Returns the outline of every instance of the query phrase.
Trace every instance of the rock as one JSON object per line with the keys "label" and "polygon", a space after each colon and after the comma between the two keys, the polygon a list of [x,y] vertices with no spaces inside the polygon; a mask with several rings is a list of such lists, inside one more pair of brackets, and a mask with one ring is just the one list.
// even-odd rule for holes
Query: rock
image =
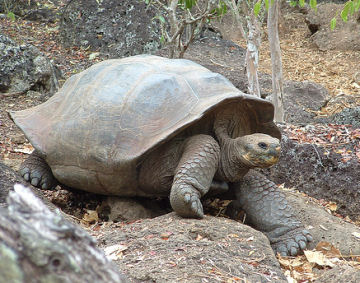
{"label": "rock", "polygon": [[282,144],[282,152],[279,162],[271,168],[262,170],[263,173],[276,183],[280,184],[284,183],[286,187],[294,187],[299,190],[305,192],[309,195],[318,199],[324,199],[336,202],[338,206],[338,213],[346,215],[355,220],[360,214],[360,202],[356,201],[360,196],[360,162],[354,158],[344,163],[341,155],[332,151],[328,154],[324,154],[325,149],[314,144],[300,144],[290,139],[283,133]]}
{"label": "rock", "polygon": [[201,220],[181,218],[174,213],[170,213],[156,218],[144,220],[127,225],[102,227],[99,241],[105,250],[109,250],[116,245],[121,244],[117,253],[116,262],[119,266],[126,266],[126,274],[131,278],[143,282],[201,282],[201,279],[206,279],[210,282],[220,281],[225,282],[233,280],[247,280],[251,282],[287,282],[281,270],[278,262],[270,246],[268,239],[261,233],[243,224],[225,218],[208,216]]}
{"label": "rock", "polygon": [[312,282],[317,283],[337,283],[341,282],[352,283],[356,283],[360,282],[360,272],[357,268],[347,265],[343,266],[337,266],[329,270],[321,271],[322,275]]}
{"label": "rock", "polygon": [[36,9],[37,5],[37,4],[36,0],[25,0],[27,1],[19,0],[6,0],[4,1],[0,1],[0,12],[3,13],[7,13],[10,11],[20,16],[24,16],[28,10],[32,9]]}
{"label": "rock", "polygon": [[352,223],[347,222],[340,218],[332,215],[323,208],[309,200],[309,198],[303,196],[298,192],[285,191],[288,202],[290,203],[299,219],[312,234],[314,240],[309,244],[308,249],[314,249],[319,242],[324,241],[332,244],[340,251],[343,256],[356,255],[360,254],[360,250],[359,239],[354,236],[354,232],[360,234],[360,228]]}
{"label": "rock", "polygon": [[8,205],[6,203],[6,198],[8,195],[10,191],[12,191],[15,184],[21,184],[30,188],[34,194],[44,202],[47,206],[53,210],[56,208],[55,206],[44,197],[42,192],[41,190],[30,185],[16,172],[1,162],[0,163],[0,207]]}
{"label": "rock", "polygon": [[360,15],[360,12],[356,12],[354,15],[350,16],[350,14],[347,22],[343,22],[340,17],[337,17],[337,22],[336,27],[332,32],[330,28],[330,22],[333,17],[342,10],[343,6],[342,4],[328,3],[323,3],[318,5],[317,11],[309,10],[306,20],[309,28],[312,33],[312,39],[316,46],[321,50],[360,50],[360,24],[358,20]]}
{"label": "rock", "polygon": [[353,108],[346,108],[344,109],[340,112],[333,115],[329,117],[330,122],[334,123],[335,124],[340,124],[344,125],[347,124],[351,125],[355,128],[360,128],[360,107],[357,107]]}
{"label": "rock", "polygon": [[57,17],[54,11],[46,7],[41,8],[28,11],[24,16],[24,19],[34,21],[45,22],[49,22],[54,23]]}
{"label": "rock", "polygon": [[[248,83],[244,67],[244,63],[246,50],[230,41],[212,37],[210,38],[204,38],[194,43],[185,54],[185,58],[192,60],[204,66],[212,71],[222,74],[230,80],[237,88],[246,93],[248,92]],[[304,82],[284,81],[284,103],[286,115],[285,120],[292,123],[308,123],[313,121],[315,114],[306,110],[318,111],[325,104],[329,96],[327,90],[322,86],[312,82],[306,81]],[[272,85],[271,76],[267,74],[259,73],[259,80],[262,96],[266,97],[272,92]]]}
{"label": "rock", "polygon": [[168,212],[167,210],[161,208],[158,203],[154,200],[148,199],[135,199],[125,198],[110,196],[105,199],[97,210],[101,217],[102,218],[108,219],[108,221],[118,222],[123,221],[134,221],[139,219],[152,218],[159,216]]}
{"label": "rock", "polygon": [[19,45],[9,38],[0,34],[0,92],[7,93],[24,93],[30,90],[40,92],[44,94],[51,95],[56,92],[59,87],[59,83],[58,81],[61,77],[60,72],[51,62],[48,58],[41,53],[37,48],[28,44]]}
{"label": "rock", "polygon": [[327,90],[322,86],[313,82],[309,81],[298,82],[294,81],[286,81],[284,85],[284,92],[285,120],[286,122],[294,124],[301,123],[309,123],[314,121],[314,113],[311,111],[316,111],[321,109],[326,103],[330,96]]}
{"label": "rock", "polygon": [[77,1],[70,1],[63,12],[62,21],[60,29],[60,33],[62,42],[65,46],[79,46],[96,51],[100,51],[108,55],[112,58],[124,57],[144,53],[150,53],[155,51],[159,48],[161,34],[160,29],[153,19],[156,15],[156,11],[152,7],[148,7],[144,1],[136,1],[126,0],[122,1],[112,0],[103,1],[91,0],[81,0]]}
{"label": "rock", "polygon": [[58,211],[52,212],[27,188],[21,185],[15,185],[15,191],[10,192],[8,199],[8,208],[0,208],[0,272],[2,282],[63,282],[67,283],[74,282],[129,282],[96,246],[95,240],[79,227],[65,220]]}

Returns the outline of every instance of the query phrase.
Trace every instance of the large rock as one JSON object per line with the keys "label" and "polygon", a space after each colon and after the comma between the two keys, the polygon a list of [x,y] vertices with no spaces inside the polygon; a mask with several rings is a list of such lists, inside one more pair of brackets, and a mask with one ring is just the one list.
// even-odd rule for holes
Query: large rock
{"label": "large rock", "polygon": [[45,56],[34,46],[27,44],[19,45],[9,38],[0,34],[0,92],[7,93],[24,93],[30,90],[40,92],[44,94],[52,95],[59,87],[58,81],[61,76],[59,70],[53,65],[49,59]]}
{"label": "large rock", "polygon": [[314,112],[320,110],[326,103],[330,96],[327,90],[322,86],[316,83],[309,81],[298,82],[294,81],[286,81],[284,85],[284,92],[285,120],[286,122],[294,124],[299,123],[310,123],[314,121]]}
{"label": "large rock", "polygon": [[141,282],[202,282],[202,279],[206,279],[210,282],[230,282],[237,280],[247,280],[251,282],[287,282],[281,270],[278,262],[270,246],[268,239],[261,233],[243,224],[225,218],[208,216],[201,220],[195,219],[185,219],[178,216],[174,212],[152,219],[148,219],[127,225],[103,227],[99,239],[102,247],[108,251],[112,251],[112,256],[120,266],[126,266],[126,275]]}
{"label": "large rock", "polygon": [[314,249],[318,243],[324,241],[330,243],[338,249],[343,256],[357,255],[360,254],[360,250],[359,239],[354,236],[360,234],[360,228],[354,224],[344,221],[342,218],[331,215],[325,208],[320,206],[313,202],[310,198],[302,196],[300,192],[296,191],[284,191],[288,201],[293,208],[295,213],[305,226],[311,233],[313,237],[313,241],[309,244],[308,249]]}
{"label": "large rock", "polygon": [[354,283],[360,282],[360,273],[359,269],[349,265],[344,265],[346,266],[337,266],[325,272],[318,278],[314,281],[312,282],[317,283],[337,283],[341,282]]}
{"label": "large rock", "polygon": [[332,123],[346,125],[344,124],[349,124],[353,126],[355,128],[360,128],[360,107],[357,107],[353,108],[345,108],[340,112],[333,115],[329,117],[329,119]]}
{"label": "large rock", "polygon": [[320,50],[360,50],[360,21],[359,23],[360,11],[351,16],[349,12],[349,18],[347,22],[343,22],[338,15],[336,27],[332,32],[330,26],[330,22],[333,17],[342,10],[343,6],[342,4],[328,3],[318,4],[317,12],[310,10],[306,18],[307,23],[310,30],[313,33],[312,38],[314,42]]}
{"label": "large rock", "polygon": [[110,0],[99,1],[95,0],[80,0],[78,1],[70,1],[64,10],[60,30],[62,41],[65,46],[80,46],[84,48],[88,48],[108,54],[112,58],[129,56],[144,53],[150,53],[156,51],[160,45],[160,41],[161,33],[158,26],[152,19],[157,15],[152,7],[147,7],[144,1],[122,0],[124,1]]}
{"label": "large rock", "polygon": [[58,211],[52,212],[38,199],[32,194],[30,190],[21,185],[15,185],[15,191],[10,192],[8,199],[8,208],[0,208],[0,274],[1,282],[62,282],[66,283],[77,282],[107,282],[122,283],[129,282],[105,256],[103,252],[96,246],[95,240],[79,227],[65,220]]}

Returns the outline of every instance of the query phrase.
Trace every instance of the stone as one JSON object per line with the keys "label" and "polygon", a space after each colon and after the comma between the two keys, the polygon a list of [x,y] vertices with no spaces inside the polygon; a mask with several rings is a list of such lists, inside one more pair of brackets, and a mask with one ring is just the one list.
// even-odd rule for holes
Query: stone
{"label": "stone", "polygon": [[144,199],[137,199],[125,198],[110,196],[105,199],[97,210],[101,217],[113,222],[132,221],[148,218],[153,218],[159,216],[168,212],[167,210],[161,208],[157,202],[152,200]]}
{"label": "stone", "polygon": [[39,92],[50,96],[56,92],[59,87],[59,80],[61,77],[60,71],[55,67],[49,59],[45,56],[35,47],[29,44],[17,45],[12,39],[0,34],[0,92],[7,93],[25,93],[30,90]]}
{"label": "stone", "polygon": [[164,283],[169,282],[201,282],[202,278],[214,283],[218,278],[225,282],[233,280],[247,280],[251,282],[287,282],[285,277],[265,235],[245,225],[229,219],[219,217],[207,216],[202,220],[181,218],[174,213],[170,213],[156,218],[144,220],[126,225],[108,226],[101,227],[100,234],[98,240],[101,246],[105,250],[120,244],[122,252],[117,252],[118,256],[114,258],[116,263],[120,266],[126,266],[126,274],[135,281]]}
{"label": "stone", "polygon": [[319,3],[316,13],[313,9],[309,9],[306,19],[309,28],[312,33],[312,39],[316,46],[321,50],[360,50],[360,24],[358,20],[360,12],[357,12],[353,15],[348,15],[348,22],[343,22],[339,16],[337,18],[336,28],[332,31],[330,27],[330,22],[333,17],[343,9],[343,4],[329,3]]}
{"label": "stone", "polygon": [[156,51],[160,46],[160,40],[161,34],[159,26],[153,19],[157,14],[153,8],[146,5],[145,1],[136,1],[126,0],[122,1],[112,0],[103,1],[91,0],[81,0],[79,1],[71,1],[64,10],[60,30],[61,41],[65,47],[76,46],[85,48],[89,48],[94,51],[100,51],[112,58],[124,57],[144,53],[151,53]]}

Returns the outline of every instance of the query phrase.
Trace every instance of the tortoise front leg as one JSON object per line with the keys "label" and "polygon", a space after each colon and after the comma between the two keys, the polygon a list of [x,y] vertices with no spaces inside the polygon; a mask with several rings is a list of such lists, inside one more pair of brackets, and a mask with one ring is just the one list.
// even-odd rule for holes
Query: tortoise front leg
{"label": "tortoise front leg", "polygon": [[22,163],[20,169],[20,173],[25,180],[29,182],[34,186],[44,189],[51,189],[55,188],[58,183],[54,176],[53,176],[52,172],[50,168],[44,159],[38,154],[36,150]]}
{"label": "tortoise front leg", "polygon": [[219,163],[220,148],[215,139],[207,135],[197,135],[187,139],[184,145],[183,152],[176,169],[170,194],[170,202],[172,207],[176,213],[183,217],[203,218],[203,209],[200,198],[208,192]]}
{"label": "tortoise front leg", "polygon": [[246,212],[246,222],[251,225],[256,229],[265,233],[269,239],[274,251],[284,255],[295,255],[302,251],[312,239],[310,232],[305,229],[303,225],[295,216],[290,205],[288,204],[284,194],[280,191],[274,183],[258,172],[251,170],[244,178],[242,182],[230,184],[230,187],[235,193],[238,205]]}

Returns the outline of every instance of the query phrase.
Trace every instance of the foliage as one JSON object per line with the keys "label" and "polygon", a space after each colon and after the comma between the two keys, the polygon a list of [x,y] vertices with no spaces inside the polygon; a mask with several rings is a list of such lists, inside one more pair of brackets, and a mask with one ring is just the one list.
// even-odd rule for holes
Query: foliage
{"label": "foliage", "polygon": [[169,58],[177,57],[181,58],[195,37],[201,30],[206,21],[209,21],[214,18],[220,17],[227,12],[227,6],[223,0],[205,0],[201,1],[195,0],[144,0],[147,5],[151,5],[158,9],[159,14],[154,19],[160,22],[162,32],[161,37],[161,41],[169,47]]}
{"label": "foliage", "polygon": [[[349,16],[351,16],[360,9],[360,0],[350,0],[345,3],[343,8],[340,13],[340,16],[343,21],[347,23]],[[305,4],[305,0],[290,0],[290,4],[291,6],[295,6],[300,5],[298,6],[303,7]],[[331,31],[332,30],[334,30],[337,22],[338,10],[335,15],[330,22]],[[310,0],[309,4],[315,11],[317,7],[317,1],[315,0]]]}
{"label": "foliage", "polygon": [[7,17],[13,21],[17,20],[15,18],[15,14],[14,13],[10,11],[10,12],[7,13]]}

